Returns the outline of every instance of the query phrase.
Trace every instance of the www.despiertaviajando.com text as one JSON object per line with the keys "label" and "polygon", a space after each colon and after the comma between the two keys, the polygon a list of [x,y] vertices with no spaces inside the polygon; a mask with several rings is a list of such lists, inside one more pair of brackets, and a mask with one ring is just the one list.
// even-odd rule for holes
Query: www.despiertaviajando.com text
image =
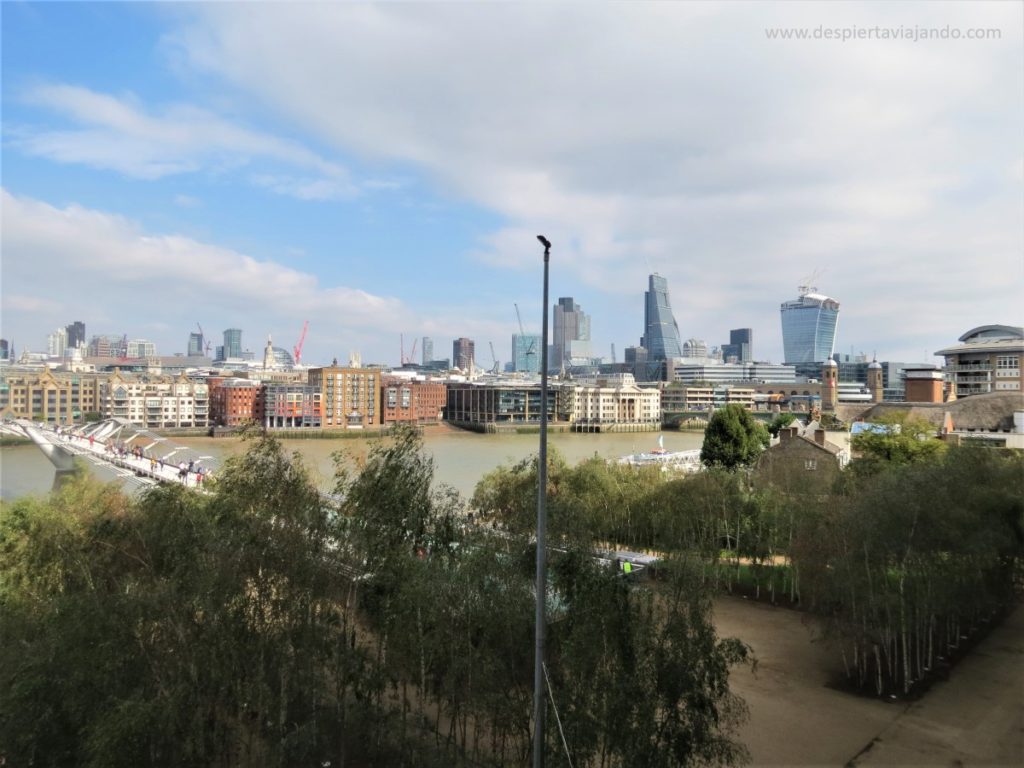
{"label": "www.despiertaviajando.com text", "polygon": [[765,35],[770,40],[825,40],[843,42],[866,40],[878,40],[916,42],[936,40],[998,40],[1002,38],[1002,30],[998,28],[966,28],[947,26],[935,27],[913,26],[862,26],[856,25],[832,27],[820,25],[815,27],[765,27]]}

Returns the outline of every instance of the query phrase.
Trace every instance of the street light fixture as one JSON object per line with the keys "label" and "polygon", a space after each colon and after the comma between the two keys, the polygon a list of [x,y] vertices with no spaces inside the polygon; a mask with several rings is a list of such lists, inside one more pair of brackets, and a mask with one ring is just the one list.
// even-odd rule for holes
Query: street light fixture
{"label": "street light fixture", "polygon": [[548,289],[549,263],[551,243],[542,235],[537,235],[538,239],[544,248],[543,291],[542,314],[540,438],[538,473],[537,525],[536,544],[536,576],[534,709],[535,725],[533,755],[533,768],[543,768],[544,758],[544,724],[545,716],[544,681],[545,638],[546,630],[546,515],[547,449],[548,331]]}

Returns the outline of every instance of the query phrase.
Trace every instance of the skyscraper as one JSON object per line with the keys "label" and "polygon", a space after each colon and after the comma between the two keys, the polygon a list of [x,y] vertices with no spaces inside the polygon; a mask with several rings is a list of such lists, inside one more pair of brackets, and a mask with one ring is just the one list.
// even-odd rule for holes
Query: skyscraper
{"label": "skyscraper", "polygon": [[422,365],[427,366],[433,359],[433,342],[431,337],[424,336],[422,339]]}
{"label": "skyscraper", "polygon": [[730,339],[729,343],[722,346],[723,357],[725,362],[730,362],[730,358],[735,358],[735,362],[750,362],[753,360],[752,347],[752,329],[748,328],[730,330]]}
{"label": "skyscraper", "polygon": [[224,341],[223,348],[223,359],[241,358],[243,353],[241,339],[243,330],[231,328],[223,331],[223,337]]}
{"label": "skyscraper", "polygon": [[816,287],[800,286],[798,299],[782,303],[780,308],[784,350],[784,360],[785,364],[821,363],[831,358],[833,353],[839,308],[839,304],[836,300],[818,293]]}
{"label": "skyscraper", "polygon": [[590,316],[585,313],[572,297],[561,297],[553,308],[552,358],[549,363],[552,368],[588,363],[591,357],[590,339]]}
{"label": "skyscraper", "polygon": [[190,332],[187,351],[188,356],[202,356],[204,353],[204,341],[203,334],[198,332]]}
{"label": "skyscraper", "polygon": [[453,343],[453,349],[452,364],[454,368],[468,371],[473,364],[474,358],[474,342],[470,339],[463,337],[456,339]]}
{"label": "skyscraper", "polygon": [[518,372],[539,372],[542,352],[541,343],[541,335],[537,334],[524,335],[516,334],[512,336],[513,362],[512,370]]}
{"label": "skyscraper", "polygon": [[653,273],[649,278],[649,289],[645,293],[645,329],[641,345],[648,350],[648,360],[665,360],[682,356],[682,346],[678,326],[672,312],[666,278]]}
{"label": "skyscraper", "polygon": [[85,338],[85,324],[81,321],[75,321],[66,327],[67,343],[67,348],[71,348],[84,347],[86,343]]}

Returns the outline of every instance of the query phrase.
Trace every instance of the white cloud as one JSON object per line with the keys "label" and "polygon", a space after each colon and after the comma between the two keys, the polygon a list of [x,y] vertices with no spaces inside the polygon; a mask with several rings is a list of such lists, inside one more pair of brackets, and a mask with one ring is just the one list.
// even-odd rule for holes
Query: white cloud
{"label": "white cloud", "polygon": [[[63,83],[31,87],[22,94],[25,102],[49,109],[80,126],[72,129],[37,129],[20,126],[11,131],[11,144],[29,154],[62,163],[81,164],[100,169],[113,170],[131,177],[151,180],[173,175],[195,172],[206,167],[239,167],[271,161],[302,169],[315,175],[300,179],[281,178],[275,183],[259,184],[274,191],[304,199],[334,199],[353,196],[357,191],[346,168],[327,160],[297,143],[236,125],[207,110],[185,104],[173,104],[151,114],[132,95],[118,97]],[[266,175],[255,178],[274,178]]]}
{"label": "white cloud", "polygon": [[[1022,285],[1019,140],[1022,133],[1022,5],[976,2],[932,4],[635,3],[585,7],[573,4],[315,4],[296,9],[276,4],[200,6],[172,41],[194,70],[216,74],[338,148],[422,167],[446,190],[504,215],[508,224],[481,241],[477,258],[488,267],[521,268],[535,260],[533,235],[543,231],[555,242],[554,257],[583,287],[606,295],[608,317],[594,316],[595,333],[605,324],[620,342],[638,337],[640,318],[609,317],[617,307],[637,306],[650,269],[669,277],[683,333],[720,343],[732,327],[753,325],[763,356],[781,352],[777,304],[792,296],[798,279],[818,266],[830,268],[823,288],[843,301],[839,347],[870,346],[889,356],[919,354],[909,318],[929,317],[936,349],[976,323],[1019,321]],[[768,41],[766,26],[995,27],[1002,38],[983,41]]]}
{"label": "white cloud", "polygon": [[[197,319],[209,330],[236,326],[247,330],[246,344],[256,348],[268,330],[292,334],[309,318],[311,327],[307,358],[324,360],[335,354],[342,357],[352,344],[376,345],[382,337],[397,336],[401,329],[423,324],[400,300],[353,287],[321,285],[316,276],[268,261],[259,261],[236,251],[176,235],[148,234],[128,219],[73,205],[62,209],[2,190],[2,244],[4,256],[4,333],[13,338],[33,338],[41,329],[67,324],[72,316],[90,318],[89,333],[138,333],[142,328],[167,329],[157,339],[159,349],[168,353],[181,350]],[[116,327],[91,327],[100,317]]]}

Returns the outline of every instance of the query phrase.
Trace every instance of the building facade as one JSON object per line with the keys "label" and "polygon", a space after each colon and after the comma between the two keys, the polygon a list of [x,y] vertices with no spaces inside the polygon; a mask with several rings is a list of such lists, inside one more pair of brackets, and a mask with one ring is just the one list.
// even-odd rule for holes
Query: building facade
{"label": "building facade", "polygon": [[472,339],[461,337],[453,341],[452,367],[465,371],[469,371],[473,366],[475,362],[475,345]]}
{"label": "building facade", "polygon": [[531,334],[527,335],[515,334],[512,337],[512,370],[516,372],[539,372],[542,354],[542,336]]}
{"label": "building facade", "polygon": [[1024,356],[1024,328],[1004,325],[985,325],[970,330],[959,338],[960,344],[937,351],[936,355],[945,357],[944,370],[947,384],[956,397],[961,397],[992,392],[1015,392],[1024,390],[1021,361]]}
{"label": "building facade", "polygon": [[653,273],[649,278],[649,287],[645,294],[645,323],[641,346],[647,350],[648,358],[655,361],[666,360],[683,356],[681,340],[678,325],[673,315],[666,278]]}
{"label": "building facade", "polygon": [[101,413],[103,418],[123,418],[137,425],[150,429],[190,427],[205,427],[209,425],[209,388],[205,381],[190,380],[183,375],[178,377],[155,377],[126,375],[116,371],[100,385]]}
{"label": "building facade", "polygon": [[327,428],[362,429],[378,427],[382,424],[380,406],[381,374],[379,369],[331,366],[309,370],[309,385],[318,392],[322,402],[322,427]]}
{"label": "building facade", "polygon": [[223,338],[222,359],[239,359],[243,357],[242,338],[242,329],[229,328],[223,332]]}
{"label": "building facade", "polygon": [[431,337],[423,336],[421,343],[422,347],[421,352],[421,360],[423,366],[428,366],[433,359],[433,341]]}
{"label": "building facade", "polygon": [[796,371],[793,366],[767,363],[735,364],[724,363],[716,364],[697,364],[681,363],[673,366],[672,381],[680,383],[716,383],[749,382],[796,383]]}
{"label": "building facade", "polygon": [[86,328],[84,322],[80,321],[76,321],[66,326],[67,346],[70,348],[84,348],[86,345]]}
{"label": "building facade", "polygon": [[833,353],[840,304],[836,300],[816,292],[815,288],[801,285],[799,298],[782,304],[780,308],[785,364],[800,364],[821,363],[831,358]]}
{"label": "building facade", "polygon": [[264,424],[263,408],[264,404],[263,386],[261,382],[248,379],[233,378],[229,379],[215,378],[211,377],[208,381],[210,398],[210,423],[214,425],[236,427],[251,423]]}
{"label": "building facade", "polygon": [[612,383],[599,380],[597,386],[574,386],[566,388],[565,393],[569,420],[573,423],[575,429],[583,431],[615,431],[621,429],[659,429],[661,424],[661,396],[657,389],[639,387],[632,383],[624,382],[614,386],[602,385]]}
{"label": "building facade", "polygon": [[560,297],[552,310],[552,354],[548,365],[555,369],[580,364],[589,364],[591,356],[591,319],[571,297]]}
{"label": "building facade", "polygon": [[[509,385],[461,383],[448,383],[447,390],[446,420],[460,426],[484,428],[490,425],[540,424],[541,394],[539,385]],[[568,421],[568,415],[560,386],[550,385],[548,392],[547,409],[549,422]]]}
{"label": "building facade", "polygon": [[383,377],[381,384],[381,409],[382,424],[405,423],[421,425],[438,423],[442,420],[446,401],[446,384],[442,382],[417,380],[395,377]]}
{"label": "building facade", "polygon": [[134,359],[147,358],[151,358],[157,356],[155,343],[144,339],[136,339],[127,341],[125,357]]}
{"label": "building facade", "polygon": [[202,333],[194,332],[190,333],[187,348],[187,356],[202,356],[204,353],[204,339]]}
{"label": "building facade", "polygon": [[90,341],[87,348],[87,355],[91,357],[122,358],[127,356],[126,344],[127,340],[124,336],[104,335],[94,335]]}
{"label": "building facade", "polygon": [[728,344],[722,345],[723,360],[726,362],[735,362],[744,363],[753,361],[752,342],[752,329],[748,328],[730,330],[730,340]]}
{"label": "building facade", "polygon": [[268,429],[290,429],[319,428],[323,425],[322,418],[323,411],[321,390],[309,384],[269,382],[262,385],[262,397],[263,425]]}
{"label": "building facade", "polygon": [[0,371],[0,413],[3,417],[20,418],[53,424],[68,424],[80,422],[88,415],[100,415],[101,409],[100,385],[109,378],[109,374],[85,374],[53,372],[49,368],[38,371],[7,370]]}

